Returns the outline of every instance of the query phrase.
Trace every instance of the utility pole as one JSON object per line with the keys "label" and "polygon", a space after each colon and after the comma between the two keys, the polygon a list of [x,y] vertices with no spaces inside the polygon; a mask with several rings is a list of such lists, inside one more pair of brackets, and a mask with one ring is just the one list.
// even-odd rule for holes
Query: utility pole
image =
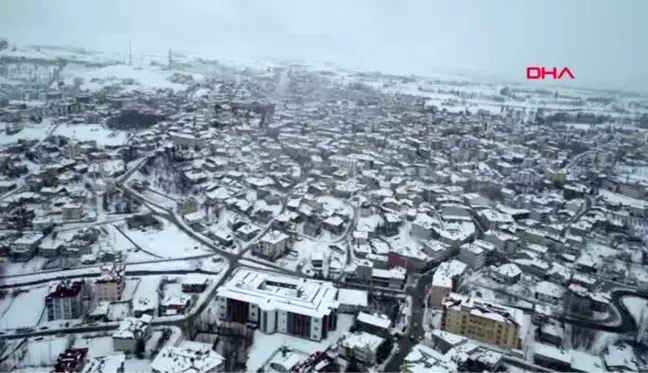
{"label": "utility pole", "polygon": [[169,48],[168,53],[168,67],[171,68],[172,64],[172,52]]}
{"label": "utility pole", "polygon": [[132,46],[130,41],[129,43],[129,48],[128,61],[128,65],[131,66],[132,66]]}

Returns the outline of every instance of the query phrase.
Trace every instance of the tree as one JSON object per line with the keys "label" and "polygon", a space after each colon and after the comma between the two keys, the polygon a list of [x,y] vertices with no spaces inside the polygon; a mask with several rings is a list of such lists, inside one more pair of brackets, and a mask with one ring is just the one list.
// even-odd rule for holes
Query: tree
{"label": "tree", "polygon": [[0,38],[0,50],[1,50],[5,49],[9,47],[9,43],[7,39],[5,38]]}

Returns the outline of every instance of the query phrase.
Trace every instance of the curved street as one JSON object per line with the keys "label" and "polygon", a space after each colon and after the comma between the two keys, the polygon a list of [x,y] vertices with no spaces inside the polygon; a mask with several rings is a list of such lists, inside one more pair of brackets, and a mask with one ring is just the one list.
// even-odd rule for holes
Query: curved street
{"label": "curved street", "polygon": [[637,330],[637,324],[629,311],[623,302],[623,297],[636,297],[648,300],[648,292],[638,290],[624,289],[618,289],[611,292],[611,304],[618,312],[620,320],[616,320],[616,325],[607,322],[612,320],[594,320],[586,318],[582,318],[571,316],[565,316],[555,317],[559,320],[574,325],[597,330],[622,334],[632,332]]}

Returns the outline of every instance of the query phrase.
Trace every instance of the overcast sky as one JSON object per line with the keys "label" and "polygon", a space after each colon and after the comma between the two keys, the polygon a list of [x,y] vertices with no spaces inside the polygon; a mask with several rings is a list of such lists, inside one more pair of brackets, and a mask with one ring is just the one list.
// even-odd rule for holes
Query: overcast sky
{"label": "overcast sky", "polygon": [[169,49],[233,58],[283,58],[333,62],[351,67],[367,67],[398,73],[430,74],[441,68],[492,74],[520,80],[524,78],[526,65],[567,66],[576,76],[577,82],[584,85],[648,90],[648,43],[647,0],[269,0],[0,0],[0,34],[19,44],[45,43],[76,46],[124,53],[131,41],[134,54],[163,54]]}

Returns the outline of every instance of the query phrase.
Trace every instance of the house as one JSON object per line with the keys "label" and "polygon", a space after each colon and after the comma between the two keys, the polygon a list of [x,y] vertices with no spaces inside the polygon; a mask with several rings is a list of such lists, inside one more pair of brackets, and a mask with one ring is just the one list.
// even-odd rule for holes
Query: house
{"label": "house", "polygon": [[480,269],[485,265],[486,261],[487,253],[485,249],[475,244],[469,243],[470,244],[465,244],[460,247],[459,260],[467,264],[471,269],[476,270]]}
{"label": "house", "polygon": [[340,354],[342,358],[347,359],[354,358],[360,367],[370,367],[376,365],[380,351],[387,342],[385,338],[361,331],[357,332],[347,332],[343,334],[338,343],[341,348]]}
{"label": "house", "polygon": [[159,308],[159,316],[170,316],[184,314],[188,309],[191,305],[191,297],[185,294],[181,294],[169,293],[170,294],[165,294],[164,298],[161,300]]}
{"label": "house", "polygon": [[535,285],[534,298],[550,303],[558,305],[562,300],[565,290],[562,286],[546,281],[541,281]]}
{"label": "house", "polygon": [[520,268],[515,264],[510,263],[506,263],[498,267],[492,268],[491,266],[490,272],[491,276],[497,281],[503,284],[513,284],[519,281],[521,277],[522,272]]}
{"label": "house", "polygon": [[113,349],[116,351],[122,351],[128,353],[136,353],[138,350],[143,351],[144,345],[151,335],[151,324],[152,316],[144,314],[140,318],[128,317],[120,321],[118,330],[114,332],[112,336],[113,342]]}
{"label": "house", "polygon": [[62,373],[79,372],[83,371],[88,355],[88,348],[68,348],[57,357],[56,363],[54,368],[54,372],[58,373]]}
{"label": "house", "polygon": [[363,312],[359,312],[356,318],[356,325],[359,330],[371,334],[385,337],[389,335],[389,331],[392,325],[392,321],[387,315],[381,314],[371,314]]}
{"label": "house", "polygon": [[152,372],[157,373],[184,372],[199,373],[215,373],[224,371],[224,358],[211,349],[211,345],[197,342],[185,343],[183,347],[167,346],[163,347],[152,362],[151,367]]}
{"label": "house", "polygon": [[80,203],[76,203],[70,202],[61,207],[62,213],[62,219],[66,221],[80,220],[83,216],[83,205]]}
{"label": "house", "polygon": [[10,248],[10,256],[12,260],[17,261],[29,261],[37,252],[39,244],[41,243],[44,237],[43,233],[35,232],[25,232],[22,236],[11,243]]}
{"label": "house", "polygon": [[90,359],[85,365],[81,373],[124,373],[124,365],[126,358],[125,354],[121,353],[119,354],[114,354],[106,356],[96,357]]}
{"label": "house", "polygon": [[196,274],[187,274],[182,280],[182,291],[185,293],[202,293],[206,288],[209,281],[207,276]]}
{"label": "house", "polygon": [[258,244],[254,247],[253,252],[255,254],[273,261],[282,256],[289,247],[290,238],[284,233],[280,231],[274,230],[263,237]]}
{"label": "house", "polygon": [[323,223],[327,230],[328,230],[332,233],[338,235],[343,233],[344,229],[344,221],[341,217],[337,216],[332,216],[328,218],[323,222]]}
{"label": "house", "polygon": [[534,346],[535,350],[533,359],[536,364],[558,371],[570,371],[572,359],[570,352],[572,351],[564,350],[558,347],[542,343],[535,343]]}
{"label": "house", "polygon": [[197,211],[198,211],[199,206],[197,201],[193,198],[189,197],[190,198],[183,198],[177,202],[177,206],[176,206],[179,213],[184,216],[185,215],[191,214]]}

